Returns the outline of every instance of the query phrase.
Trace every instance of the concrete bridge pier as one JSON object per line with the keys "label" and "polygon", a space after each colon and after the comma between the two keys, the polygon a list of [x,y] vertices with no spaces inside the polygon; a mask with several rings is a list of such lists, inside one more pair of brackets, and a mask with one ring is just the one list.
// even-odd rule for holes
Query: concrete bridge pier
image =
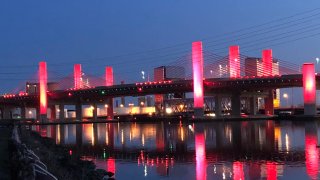
{"label": "concrete bridge pier", "polygon": [[20,115],[21,119],[24,119],[22,120],[26,119],[26,106],[24,105],[23,104],[20,108]]}
{"label": "concrete bridge pier", "polygon": [[39,121],[41,120],[40,113],[40,107],[36,107],[35,110],[36,108],[36,120],[40,120]]}
{"label": "concrete bridge pier", "polygon": [[231,108],[232,110],[231,115],[234,116],[240,116],[241,114],[241,105],[240,96],[240,92],[234,92],[231,97]]}
{"label": "concrete bridge pier", "polygon": [[250,115],[256,115],[257,113],[257,104],[258,106],[257,101],[257,97],[253,96],[251,97],[250,97],[249,101],[250,101],[249,105],[250,103]]}
{"label": "concrete bridge pier", "polygon": [[114,119],[113,103],[113,98],[108,98],[107,101],[108,106],[107,113],[107,119],[110,120]]}
{"label": "concrete bridge pier", "polygon": [[62,121],[63,121],[65,117],[64,116],[64,104],[59,104],[59,120]]}
{"label": "concrete bridge pier", "polygon": [[41,114],[40,111],[40,107],[36,107],[36,119],[40,121],[42,123],[47,122],[48,118],[47,119],[47,114]]}
{"label": "concrete bridge pier", "polygon": [[77,102],[79,103],[76,103],[75,107],[76,115],[76,120],[78,120],[82,121],[82,106],[81,102]]}
{"label": "concrete bridge pier", "polygon": [[56,106],[55,105],[51,105],[50,108],[51,112],[50,116],[50,120],[53,121],[56,119]]}
{"label": "concrete bridge pier", "polygon": [[9,107],[6,107],[2,108],[1,113],[2,111],[2,119],[12,119],[12,109]]}
{"label": "concrete bridge pier", "polygon": [[203,108],[194,108],[194,116],[198,118],[201,117],[205,116],[204,115],[204,111]]}
{"label": "concrete bridge pier", "polygon": [[97,103],[93,103],[92,107],[93,105],[92,114],[93,121],[96,121],[97,119]]}
{"label": "concrete bridge pier", "polygon": [[217,117],[221,117],[222,107],[221,106],[221,102],[222,98],[221,95],[216,95],[215,98],[215,116]]}
{"label": "concrete bridge pier", "polygon": [[65,128],[68,128],[64,125],[57,125],[58,129],[59,127],[58,131],[60,138],[58,140],[59,144],[65,144]]}
{"label": "concrete bridge pier", "polygon": [[268,90],[268,94],[266,98],[264,99],[265,103],[265,114],[268,115],[273,115],[274,113],[274,106],[273,102],[274,96],[273,97],[274,93],[273,95],[274,90],[272,89],[270,90]]}

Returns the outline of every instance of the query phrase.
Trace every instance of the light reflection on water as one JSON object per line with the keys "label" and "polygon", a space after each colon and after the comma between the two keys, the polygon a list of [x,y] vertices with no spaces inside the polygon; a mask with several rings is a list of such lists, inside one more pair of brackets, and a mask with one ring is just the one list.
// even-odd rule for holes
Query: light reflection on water
{"label": "light reflection on water", "polygon": [[80,153],[84,158],[93,160],[97,167],[114,172],[116,179],[140,179],[144,178],[153,179],[195,179],[199,180],[208,179],[303,179],[319,179],[319,156],[318,139],[319,134],[318,122],[311,121],[301,122],[283,121],[279,122],[271,121],[244,121],[242,122],[222,122],[189,124],[155,123],[139,123],[81,124],[32,126],[32,130],[37,131],[43,136],[55,139],[56,143],[69,147],[72,153]]}

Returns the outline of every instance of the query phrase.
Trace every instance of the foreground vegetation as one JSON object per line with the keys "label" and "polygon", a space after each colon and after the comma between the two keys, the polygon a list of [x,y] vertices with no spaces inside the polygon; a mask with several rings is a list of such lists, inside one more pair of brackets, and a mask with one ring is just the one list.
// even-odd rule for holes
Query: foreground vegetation
{"label": "foreground vegetation", "polygon": [[60,145],[56,145],[54,141],[49,138],[41,137],[38,133],[22,129],[20,132],[21,136],[21,141],[26,144],[28,148],[32,149],[39,157],[43,163],[47,165],[48,170],[59,179],[78,180],[104,179],[102,178],[108,173],[104,170],[100,169],[96,169],[94,163],[90,161],[81,160],[80,156],[74,154],[69,156],[68,150]]}

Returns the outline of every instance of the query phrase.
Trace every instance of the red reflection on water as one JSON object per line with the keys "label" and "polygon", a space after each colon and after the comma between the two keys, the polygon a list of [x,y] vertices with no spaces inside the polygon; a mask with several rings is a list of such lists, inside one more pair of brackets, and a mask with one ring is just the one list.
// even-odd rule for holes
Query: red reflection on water
{"label": "red reflection on water", "polygon": [[316,146],[318,142],[317,141],[317,136],[313,135],[307,135],[306,133],[305,140],[305,148],[306,166],[306,170],[308,175],[313,179],[317,179],[318,170],[318,166],[319,156],[318,151]]}
{"label": "red reflection on water", "polygon": [[244,180],[244,179],[243,163],[242,162],[237,161],[233,163],[233,179],[236,180]]}
{"label": "red reflection on water", "polygon": [[35,125],[35,131],[39,133],[40,133],[40,126],[39,125]]}
{"label": "red reflection on water", "polygon": [[196,160],[196,179],[199,180],[205,180],[206,178],[206,159],[205,144],[205,140],[204,135],[202,132],[201,134],[197,134],[195,137],[195,142]]}
{"label": "red reflection on water", "polygon": [[276,180],[277,178],[277,174],[276,163],[272,162],[267,162],[266,167],[267,165],[267,180]]}
{"label": "red reflection on water", "polygon": [[43,137],[47,137],[47,130],[45,126],[41,126],[40,129],[40,135]]}
{"label": "red reflection on water", "polygon": [[115,159],[110,157],[110,158],[107,159],[107,171],[109,172],[113,172],[115,175],[116,170]]}

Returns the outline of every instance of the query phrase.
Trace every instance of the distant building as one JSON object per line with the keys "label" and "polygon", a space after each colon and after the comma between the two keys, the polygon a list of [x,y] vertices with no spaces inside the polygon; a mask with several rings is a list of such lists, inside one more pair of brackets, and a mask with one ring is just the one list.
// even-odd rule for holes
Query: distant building
{"label": "distant building", "polygon": [[185,68],[180,66],[159,66],[161,67],[154,68],[154,81],[172,80],[179,79],[184,79],[185,77]]}
{"label": "distant building", "polygon": [[209,64],[203,67],[204,69],[204,77],[209,78],[228,78],[229,76],[229,68],[227,62],[228,61],[224,61],[218,64]]}
{"label": "distant building", "polygon": [[[263,74],[263,69],[262,58],[250,57],[249,57],[245,59],[245,76],[262,76]],[[280,75],[279,64],[278,60],[274,59],[273,58],[272,69],[272,74],[273,76],[278,75]],[[276,89],[274,92],[274,107],[277,108],[279,107],[280,103],[280,89]]]}
{"label": "distant building", "polygon": [[[260,58],[253,57],[249,57],[245,59],[245,76],[262,76],[263,74],[262,59]],[[272,75],[280,75],[279,72],[280,74],[279,68],[279,64],[278,60],[274,59],[273,58],[272,69]]]}
{"label": "distant building", "polygon": [[[178,80],[185,79],[185,68],[180,66],[159,66],[161,67],[154,68],[154,81],[159,81],[174,80]],[[155,101],[156,114],[157,113],[162,112],[163,108],[164,110],[163,103],[165,99],[166,99],[178,97],[180,98],[185,96],[183,92],[183,94],[179,93],[173,93],[175,94],[159,95],[155,95],[154,101]]]}
{"label": "distant building", "polygon": [[[27,82],[26,85],[26,93],[31,94],[38,94],[39,92],[39,83]],[[48,91],[54,91],[59,89],[59,87],[58,83],[54,82],[49,82],[47,83],[48,89]]]}

